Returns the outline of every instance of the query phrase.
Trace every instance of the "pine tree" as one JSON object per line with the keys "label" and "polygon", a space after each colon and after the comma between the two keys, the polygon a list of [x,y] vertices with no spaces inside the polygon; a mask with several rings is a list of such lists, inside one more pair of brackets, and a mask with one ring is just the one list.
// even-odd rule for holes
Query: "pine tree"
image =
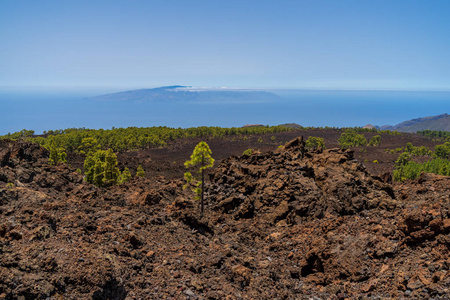
{"label": "pine tree", "polygon": [[94,153],[90,151],[84,162],[85,176],[86,174],[85,180],[98,186],[106,186],[116,184],[121,171],[117,167],[117,157],[115,153],[110,149],[108,150],[99,150]]}
{"label": "pine tree", "polygon": [[78,148],[79,153],[82,154],[88,155],[91,152],[95,152],[98,150],[100,150],[100,146],[97,139],[96,139],[92,137],[82,138],[81,144]]}
{"label": "pine tree", "polygon": [[201,166],[194,177],[190,172],[185,172],[184,176],[187,183],[184,187],[185,188],[191,183],[196,187],[192,189],[195,194],[195,199],[201,200],[201,214],[203,214],[204,208],[204,174],[206,169],[213,167],[214,160],[211,156],[212,153],[207,143],[202,141],[195,148],[189,160],[184,163],[186,168],[192,167]]}
{"label": "pine tree", "polygon": [[139,177],[145,177],[145,172],[142,166],[143,165],[139,165],[136,172],[136,176]]}
{"label": "pine tree", "polygon": [[120,184],[124,183],[128,181],[132,178],[132,176],[128,168],[126,166],[124,170],[119,177],[118,182],[118,184]]}
{"label": "pine tree", "polygon": [[49,158],[49,164],[54,165],[58,164],[60,162],[67,163],[67,155],[64,148],[62,147],[58,147],[53,139],[52,141],[49,148],[50,153]]}
{"label": "pine tree", "polygon": [[117,183],[117,180],[120,174],[120,170],[117,167],[117,158],[116,154],[111,150],[113,149],[108,149],[105,154],[104,169],[103,184],[109,186]]}

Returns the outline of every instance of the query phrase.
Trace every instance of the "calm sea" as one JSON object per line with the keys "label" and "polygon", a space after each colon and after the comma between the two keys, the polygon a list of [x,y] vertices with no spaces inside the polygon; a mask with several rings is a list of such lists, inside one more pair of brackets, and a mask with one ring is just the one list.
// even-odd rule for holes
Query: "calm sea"
{"label": "calm sea", "polygon": [[191,103],[173,102],[101,102],[87,98],[101,94],[90,91],[44,91],[32,92],[0,90],[0,135],[25,129],[34,130],[39,133],[45,130],[79,127],[109,129],[113,127],[124,127],[135,126],[139,127],[156,126],[183,127],[208,126],[239,127],[248,124],[278,125],[284,123],[297,123],[304,126],[333,126],[338,127],[363,126],[369,123],[376,125],[393,125],[409,119],[446,113],[450,113],[450,92],[359,91],[273,90],[267,90],[281,96],[278,100],[267,102],[195,102]]}

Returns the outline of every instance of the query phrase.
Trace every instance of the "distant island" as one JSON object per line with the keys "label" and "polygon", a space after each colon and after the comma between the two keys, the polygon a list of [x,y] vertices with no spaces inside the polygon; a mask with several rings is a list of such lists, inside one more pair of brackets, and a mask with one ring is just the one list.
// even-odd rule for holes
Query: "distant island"
{"label": "distant island", "polygon": [[255,90],[221,89],[213,89],[195,88],[188,86],[174,85],[148,89],[141,89],[121,92],[97,96],[88,98],[97,101],[120,101],[139,102],[162,101],[166,102],[170,101],[177,102],[200,101],[205,102],[211,101],[218,102],[232,102],[251,101],[255,102],[260,101],[264,102],[276,100],[281,97],[270,92]]}

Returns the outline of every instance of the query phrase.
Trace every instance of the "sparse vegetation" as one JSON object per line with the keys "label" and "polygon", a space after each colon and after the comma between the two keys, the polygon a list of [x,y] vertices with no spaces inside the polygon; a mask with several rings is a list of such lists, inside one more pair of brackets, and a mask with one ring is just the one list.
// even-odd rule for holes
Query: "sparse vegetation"
{"label": "sparse vegetation", "polygon": [[99,129],[98,130],[81,128],[75,128],[60,130],[51,130],[44,132],[44,136],[33,137],[35,131],[27,130],[23,130],[19,132],[5,135],[0,137],[0,139],[19,139],[24,138],[41,145],[47,148],[53,140],[59,146],[64,148],[70,152],[78,151],[86,155],[90,150],[94,151],[102,149],[112,149],[116,152],[124,152],[130,150],[145,148],[156,148],[164,146],[169,142],[179,138],[208,138],[230,136],[243,136],[244,140],[248,139],[247,135],[274,133],[289,131],[294,129],[281,126],[239,127],[226,128],[201,126],[203,127],[187,128],[152,127],[142,128],[135,127],[121,128],[114,128],[109,130]]}

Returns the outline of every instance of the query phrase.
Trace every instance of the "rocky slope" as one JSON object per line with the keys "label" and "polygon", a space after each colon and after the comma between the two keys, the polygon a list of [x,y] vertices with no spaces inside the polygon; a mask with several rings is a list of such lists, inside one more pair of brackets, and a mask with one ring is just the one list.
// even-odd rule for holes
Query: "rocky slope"
{"label": "rocky slope", "polygon": [[395,130],[401,132],[414,132],[426,130],[450,131],[450,116],[450,115],[446,114],[447,113],[435,116],[431,116],[409,120],[401,123],[394,126],[386,125],[381,127],[380,129],[385,130]]}
{"label": "rocky slope", "polygon": [[198,207],[188,190],[182,190],[182,180],[167,180],[161,177],[137,180],[106,189],[100,189],[83,182],[81,175],[64,165],[47,166],[46,151],[34,145],[23,142],[0,141],[0,299],[299,299],[392,298],[407,297],[413,299],[448,299],[450,283],[449,269],[450,223],[450,181],[448,177],[424,175],[417,181],[394,186],[386,184],[371,176],[360,163],[353,159],[353,152],[334,149],[318,152],[306,152],[301,139],[296,139],[276,151],[226,159],[211,174],[207,189],[208,204],[204,215],[200,217]]}

